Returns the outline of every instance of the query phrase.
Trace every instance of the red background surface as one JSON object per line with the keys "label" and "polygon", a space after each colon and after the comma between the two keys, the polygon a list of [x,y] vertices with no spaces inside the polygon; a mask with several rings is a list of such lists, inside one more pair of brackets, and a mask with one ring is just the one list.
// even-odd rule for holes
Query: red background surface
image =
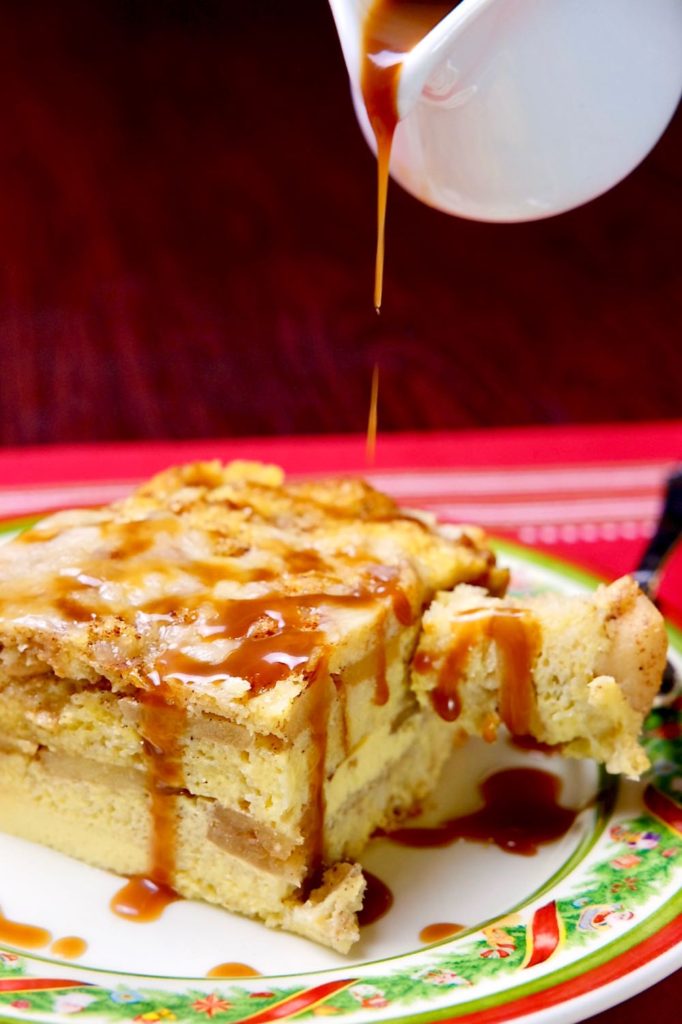
{"label": "red background surface", "polygon": [[682,371],[679,171],[682,129],[679,119],[641,168],[610,194],[579,210],[544,222],[515,226],[472,224],[435,213],[394,187],[390,200],[384,313],[379,319],[371,308],[375,163],[356,126],[331,16],[325,1],[237,3],[218,0],[24,0],[0,4],[0,444],[20,444],[134,438],[345,432],[364,429],[372,364],[381,363],[380,426],[386,430],[672,418],[680,415]]}
{"label": "red background surface", "polygon": [[[587,207],[546,222],[508,227],[449,220],[394,189],[390,201],[384,313],[377,319],[372,309],[374,164],[354,121],[341,57],[325,1],[239,3],[220,0],[24,0],[0,5],[0,446],[105,440],[339,433],[364,430],[372,365],[381,364],[380,427],[385,431],[673,419],[682,415],[681,277],[679,179],[682,126],[679,116],[647,161],[622,185]],[[595,1020],[602,1024],[678,1019],[680,975]]]}

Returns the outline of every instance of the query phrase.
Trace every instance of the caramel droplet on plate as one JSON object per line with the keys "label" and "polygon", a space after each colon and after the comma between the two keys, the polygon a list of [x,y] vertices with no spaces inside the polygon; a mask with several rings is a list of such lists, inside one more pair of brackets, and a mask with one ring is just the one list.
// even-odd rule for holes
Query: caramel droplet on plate
{"label": "caramel droplet on plate", "polygon": [[206,972],[206,977],[214,977],[218,978],[233,977],[243,977],[260,976],[261,972],[246,964],[235,962],[227,962],[216,965]]}
{"label": "caramel droplet on plate", "polygon": [[55,941],[50,948],[51,953],[67,959],[76,959],[80,957],[87,951],[88,945],[84,939],[76,936],[66,936]]}

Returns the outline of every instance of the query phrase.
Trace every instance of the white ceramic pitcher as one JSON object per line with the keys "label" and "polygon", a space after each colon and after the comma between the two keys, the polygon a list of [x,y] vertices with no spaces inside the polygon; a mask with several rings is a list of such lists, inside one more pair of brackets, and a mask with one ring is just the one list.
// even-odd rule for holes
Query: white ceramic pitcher
{"label": "white ceramic pitcher", "polygon": [[[398,87],[397,107],[401,120],[395,133],[390,175],[417,198],[448,213],[485,221],[522,221],[546,217],[575,207],[601,194],[625,177],[650,151],[673,114],[682,90],[682,0],[462,0],[404,59]],[[356,113],[369,144],[375,146],[359,87],[363,22],[372,0],[330,0],[350,77]]]}

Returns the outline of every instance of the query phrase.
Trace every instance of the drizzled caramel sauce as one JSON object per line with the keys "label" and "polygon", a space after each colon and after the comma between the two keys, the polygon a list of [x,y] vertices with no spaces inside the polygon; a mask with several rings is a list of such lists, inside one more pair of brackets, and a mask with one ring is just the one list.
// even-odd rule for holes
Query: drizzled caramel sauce
{"label": "drizzled caramel sauce", "polygon": [[310,847],[308,866],[308,887],[313,889],[312,880],[321,876],[324,859],[324,841],[325,803],[324,787],[326,776],[326,769],[328,726],[330,711],[335,688],[327,670],[327,654],[318,665],[308,691],[308,696],[310,703],[308,714],[314,759],[311,770],[310,804],[308,810],[308,840]]}
{"label": "drizzled caramel sauce", "polygon": [[261,976],[261,972],[246,964],[238,962],[227,962],[216,965],[206,972],[206,977],[214,978],[256,977]]}
{"label": "drizzled caramel sauce", "polygon": [[397,103],[398,85],[405,57],[423,37],[457,5],[459,0],[443,3],[435,3],[422,0],[374,0],[366,16],[363,28],[360,86],[369,121],[377,143],[377,241],[375,265],[374,307],[379,312],[382,302],[386,212],[390,158],[394,135],[399,119]]}
{"label": "drizzled caramel sauce", "polygon": [[141,711],[139,728],[143,741],[147,772],[147,788],[150,804],[151,821],[150,844],[150,866],[147,877],[134,876],[115,894],[109,906],[116,915],[139,923],[147,923],[158,919],[166,907],[179,898],[172,888],[174,878],[177,837],[177,798],[184,790],[184,775],[182,767],[182,753],[186,722],[186,710],[172,703],[163,683],[159,682],[155,689],[141,692],[139,700]]}
{"label": "drizzled caramel sauce", "polygon": [[182,682],[189,682],[205,679],[221,684],[228,675],[245,679],[250,683],[250,696],[256,696],[260,693],[271,688],[297,668],[306,665],[324,637],[323,633],[316,631],[299,632],[293,629],[280,631],[272,636],[252,638],[244,635],[239,645],[224,659],[218,663],[199,660],[177,650],[170,650],[156,661],[156,670],[166,678],[172,678]]}
{"label": "drizzled caramel sauce", "polygon": [[548,744],[538,740],[534,737],[529,735],[518,735],[509,737],[509,741],[512,746],[525,751],[542,753],[548,755],[558,755],[561,751],[557,746]]}
{"label": "drizzled caramel sauce", "polygon": [[[388,598],[397,619],[403,625],[411,624],[413,617],[411,605],[401,586],[399,572],[396,568],[377,565],[368,567],[363,582],[348,593],[325,593],[278,595],[274,592],[258,598],[215,603],[206,625],[201,631],[205,640],[214,641],[222,639],[239,640],[239,645],[220,662],[199,660],[173,648],[158,658],[155,667],[155,679],[176,679],[182,682],[208,678],[220,683],[229,675],[245,679],[250,683],[250,696],[255,696],[272,687],[295,669],[307,666],[315,653],[321,655],[327,635],[317,626],[326,608],[358,608],[371,606],[377,599]],[[379,680],[378,695],[382,697],[384,690]],[[158,601],[154,607],[162,608]]]}
{"label": "drizzled caramel sauce", "polygon": [[150,877],[157,886],[172,887],[175,864],[177,821],[176,797],[184,790],[184,775],[182,765],[182,755],[186,721],[186,710],[170,702],[165,688],[162,684],[155,689],[140,694],[141,712],[139,728],[143,738],[147,769],[147,788],[151,804],[152,824]]}
{"label": "drizzled caramel sauce", "polygon": [[374,704],[378,706],[383,706],[388,702],[390,694],[387,676],[386,620],[386,615],[383,614],[377,627],[376,648],[376,658]]}
{"label": "drizzled caramel sauce", "polygon": [[366,887],[362,907],[358,914],[358,922],[361,927],[368,926],[387,914],[393,905],[394,899],[391,889],[380,878],[363,868],[363,875],[366,881]]}
{"label": "drizzled caramel sauce", "polygon": [[443,847],[459,839],[465,839],[494,844],[508,852],[527,856],[537,853],[538,846],[551,842],[565,835],[575,820],[577,812],[558,804],[561,782],[557,776],[538,769],[510,768],[491,775],[480,786],[484,807],[470,814],[448,820],[436,826],[401,828],[388,834],[389,839],[402,845],[413,847]]}
{"label": "drizzled caramel sauce", "polygon": [[[499,676],[499,716],[513,735],[526,735],[531,732],[535,705],[535,697],[532,682],[532,665],[541,641],[538,623],[525,608],[482,608],[460,612],[452,624],[452,636],[448,651],[439,668],[436,685],[430,694],[434,709],[445,721],[455,721],[461,713],[460,685],[465,674],[470,652],[486,638],[496,645]],[[428,672],[433,666],[433,660],[427,653],[419,652],[414,663],[417,671]]]}
{"label": "drizzled caramel sauce", "polygon": [[426,944],[434,943],[449,938],[465,929],[465,925],[449,922],[442,922],[440,923],[434,923],[421,929],[419,936],[420,941]]}
{"label": "drizzled caramel sauce", "polygon": [[52,939],[51,933],[47,930],[37,926],[8,919],[0,911],[0,942],[12,946],[16,946],[27,949],[34,949],[46,946]]}
{"label": "drizzled caramel sauce", "polygon": [[128,880],[124,886],[114,894],[110,902],[110,909],[118,916],[136,923],[149,923],[159,919],[166,907],[181,898],[167,885],[157,883],[148,877],[134,876]]}

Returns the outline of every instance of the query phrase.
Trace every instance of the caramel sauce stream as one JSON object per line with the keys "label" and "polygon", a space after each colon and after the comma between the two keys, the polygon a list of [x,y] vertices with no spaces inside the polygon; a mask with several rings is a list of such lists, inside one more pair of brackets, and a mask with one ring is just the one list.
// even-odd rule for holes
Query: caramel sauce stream
{"label": "caramel sauce stream", "polygon": [[390,159],[394,135],[399,119],[397,104],[398,83],[406,54],[448,13],[456,6],[459,0],[446,3],[421,2],[421,0],[375,0],[366,16],[363,29],[360,87],[370,123],[377,143],[377,239],[375,265],[374,305],[378,314],[382,304],[386,215]]}
{"label": "caramel sauce stream", "polygon": [[368,465],[373,465],[376,459],[377,436],[378,422],[378,400],[379,378],[379,367],[376,363],[373,368],[371,383],[370,400],[367,429],[366,442],[366,460]]}

